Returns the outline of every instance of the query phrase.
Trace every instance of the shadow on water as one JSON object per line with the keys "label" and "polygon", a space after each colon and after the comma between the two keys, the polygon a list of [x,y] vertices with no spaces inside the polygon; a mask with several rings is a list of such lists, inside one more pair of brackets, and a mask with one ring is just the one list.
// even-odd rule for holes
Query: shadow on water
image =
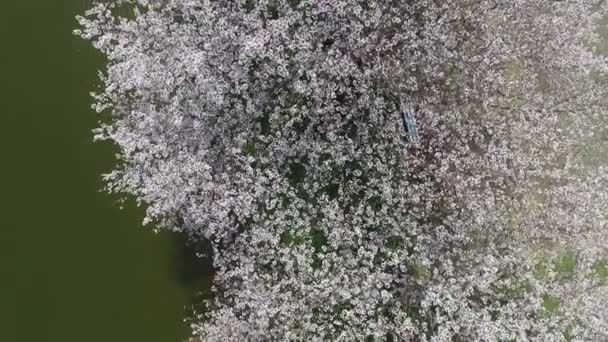
{"label": "shadow on water", "polygon": [[175,246],[172,257],[171,269],[175,274],[176,280],[181,286],[186,288],[200,291],[204,291],[210,287],[213,272],[212,257],[212,251],[210,243],[207,240],[195,241],[183,234],[174,233],[173,236]]}
{"label": "shadow on water", "polygon": [[195,312],[201,312],[204,308],[204,300],[209,299],[211,295],[210,291],[214,272],[213,265],[212,245],[206,240],[194,240],[184,234],[174,233],[172,237],[174,244],[173,254],[171,256],[170,268],[175,277],[175,281],[187,291],[190,295],[188,307],[185,308],[185,319],[188,323],[194,318]]}

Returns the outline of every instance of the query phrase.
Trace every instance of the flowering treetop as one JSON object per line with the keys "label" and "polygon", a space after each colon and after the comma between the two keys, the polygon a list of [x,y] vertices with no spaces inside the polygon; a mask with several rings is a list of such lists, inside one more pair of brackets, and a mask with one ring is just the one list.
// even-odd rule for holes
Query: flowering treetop
{"label": "flowering treetop", "polygon": [[[120,166],[106,177],[109,190],[131,194],[147,206],[146,221],[213,241],[216,293],[195,327],[195,338],[204,341],[249,340],[358,340],[380,338],[391,340],[557,340],[561,338],[598,341],[608,337],[607,251],[602,242],[608,237],[606,160],[587,158],[606,150],[607,60],[595,51],[598,24],[608,8],[604,1],[462,0],[433,1],[255,0],[141,0],[97,5],[80,18],[80,34],[108,57],[101,91],[95,94],[97,111],[108,111],[111,117],[96,130],[97,138],[114,141],[120,148]],[[419,107],[416,112],[406,110],[395,97],[407,98]],[[112,10],[126,3],[133,11],[131,16],[120,17]],[[405,124],[409,139],[400,139]]]}

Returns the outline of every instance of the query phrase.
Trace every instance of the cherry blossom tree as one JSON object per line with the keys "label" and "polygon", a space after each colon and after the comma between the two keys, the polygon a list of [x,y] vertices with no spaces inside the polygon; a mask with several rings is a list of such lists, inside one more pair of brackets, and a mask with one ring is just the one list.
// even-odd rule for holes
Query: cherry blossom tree
{"label": "cherry blossom tree", "polygon": [[608,252],[604,243],[608,237],[608,177],[605,154],[608,143],[606,125],[608,62],[597,50],[600,39],[597,30],[608,8],[604,1],[464,0],[375,1],[319,0],[140,0],[98,4],[80,18],[79,34],[107,56],[107,70],[101,74],[102,88],[94,94],[96,110],[109,116],[95,132],[98,139],[111,140],[121,149],[117,169],[105,176],[108,191],[129,194],[147,206],[145,222],[212,241],[215,271],[213,296],[195,319],[193,341],[330,340],[450,341],[473,340],[603,340],[608,338]]}

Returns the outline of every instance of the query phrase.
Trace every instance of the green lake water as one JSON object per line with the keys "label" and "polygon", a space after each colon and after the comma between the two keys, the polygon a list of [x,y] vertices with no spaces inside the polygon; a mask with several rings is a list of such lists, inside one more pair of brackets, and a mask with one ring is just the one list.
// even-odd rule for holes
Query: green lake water
{"label": "green lake water", "polygon": [[82,12],[89,2],[81,0],[29,0],[4,2],[0,14],[0,88],[0,150],[0,209],[0,342],[122,342],[176,342],[188,337],[189,327],[183,320],[196,288],[206,283],[206,262],[196,259],[180,239],[170,234],[154,234],[149,227],[141,227],[142,211],[132,205],[121,211],[113,197],[98,191],[103,186],[99,175],[112,169],[114,150],[109,144],[93,143],[91,130],[96,126],[97,115],[90,109],[91,99],[88,94],[97,82],[97,71],[103,67],[103,60],[89,45],[70,34],[76,26],[75,14]]}
{"label": "green lake water", "polygon": [[97,115],[90,109],[91,99],[88,94],[97,84],[97,71],[103,67],[103,60],[87,43],[70,34],[76,26],[75,15],[84,11],[91,0],[24,0],[4,2],[0,14],[0,178],[0,342],[157,342],[179,342],[189,335],[189,327],[183,320],[197,290],[208,283],[208,266],[206,260],[197,259],[181,239],[168,233],[154,234],[149,227],[141,228],[142,211],[132,206],[120,211],[113,197],[99,191],[102,185],[99,175],[112,169],[114,149],[107,144],[93,143],[91,130],[96,126]]}

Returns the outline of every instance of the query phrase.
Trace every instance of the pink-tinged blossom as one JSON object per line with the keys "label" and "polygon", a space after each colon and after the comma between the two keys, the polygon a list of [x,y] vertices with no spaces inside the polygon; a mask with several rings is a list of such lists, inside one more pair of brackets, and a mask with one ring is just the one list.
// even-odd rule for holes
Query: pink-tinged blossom
{"label": "pink-tinged blossom", "polygon": [[[528,341],[602,341],[608,339],[608,183],[607,154],[608,62],[595,51],[600,39],[597,29],[608,8],[604,1],[468,0],[430,1],[276,0],[138,0],[98,5],[79,18],[81,28],[76,32],[105,54],[108,62],[93,108],[109,115],[95,132],[97,139],[111,140],[120,148],[118,168],[105,176],[109,191],[130,194],[147,207],[145,222],[211,241],[214,251],[214,295],[195,318],[192,341],[361,341],[367,339],[403,341]],[[415,104],[416,145],[402,139],[401,99]]]}

